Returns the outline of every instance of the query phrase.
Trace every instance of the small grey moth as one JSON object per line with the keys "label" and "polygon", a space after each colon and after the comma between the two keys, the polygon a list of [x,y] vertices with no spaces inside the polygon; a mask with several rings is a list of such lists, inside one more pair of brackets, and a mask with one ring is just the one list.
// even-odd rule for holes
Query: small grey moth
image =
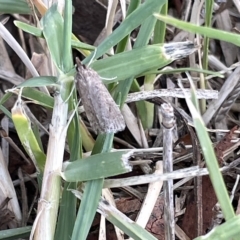
{"label": "small grey moth", "polygon": [[124,130],[125,126],[125,122],[120,110],[105,86],[102,82],[97,72],[90,68],[82,64],[80,60],[76,57],[77,69],[77,73],[75,79],[77,88],[89,122],[95,133],[115,133]]}

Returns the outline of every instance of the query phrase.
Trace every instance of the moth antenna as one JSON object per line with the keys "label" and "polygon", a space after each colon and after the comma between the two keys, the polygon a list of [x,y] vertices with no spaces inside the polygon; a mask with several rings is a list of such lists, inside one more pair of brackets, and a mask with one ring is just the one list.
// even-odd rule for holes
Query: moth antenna
{"label": "moth antenna", "polygon": [[23,88],[22,86],[19,90],[18,96],[18,100],[21,100]]}
{"label": "moth antenna", "polygon": [[77,57],[75,59],[77,66],[82,66],[81,60]]}
{"label": "moth antenna", "polygon": [[100,76],[101,79],[110,81],[116,79],[118,77],[116,76],[112,78],[105,78]]}
{"label": "moth antenna", "polygon": [[74,116],[77,112],[78,111],[78,107],[80,104],[81,100],[79,100],[77,104],[78,105],[75,105],[73,110],[71,114],[68,119],[68,121],[65,127],[66,131],[67,130]]}
{"label": "moth antenna", "polygon": [[89,67],[93,61],[95,57],[97,52],[97,47],[94,51],[93,55],[90,61],[87,65],[87,67]]}
{"label": "moth antenna", "polygon": [[69,95],[65,101],[64,100],[65,103],[69,100],[72,95],[75,88],[75,84],[74,83],[71,89],[71,91]]}

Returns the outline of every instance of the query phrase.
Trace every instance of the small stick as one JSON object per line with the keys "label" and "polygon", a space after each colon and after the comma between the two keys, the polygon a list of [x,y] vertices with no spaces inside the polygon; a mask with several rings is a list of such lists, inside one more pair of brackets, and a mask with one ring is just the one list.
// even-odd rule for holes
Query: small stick
{"label": "small stick", "polygon": [[[173,171],[173,158],[172,154],[173,144],[173,136],[172,131],[175,125],[174,112],[174,111],[171,105],[167,103],[165,103],[161,105],[162,120],[163,132],[163,172],[165,173],[169,173]],[[174,216],[173,193],[173,180],[169,180],[165,182],[164,183],[163,187],[164,191],[164,197],[165,201],[164,208],[164,217],[165,235],[165,239],[171,240],[175,240],[175,225]]]}

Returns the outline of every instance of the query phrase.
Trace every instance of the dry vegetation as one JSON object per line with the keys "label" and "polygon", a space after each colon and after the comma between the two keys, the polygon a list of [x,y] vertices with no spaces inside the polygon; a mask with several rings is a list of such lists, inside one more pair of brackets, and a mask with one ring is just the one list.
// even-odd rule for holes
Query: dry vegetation
{"label": "dry vegetation", "polygon": [[[225,222],[226,218],[221,209],[210,178],[206,173],[206,165],[198,135],[184,94],[190,96],[191,80],[194,84],[199,101],[200,113],[209,133],[219,166],[224,169],[223,176],[235,213],[240,214],[239,176],[240,172],[239,144],[240,122],[240,64],[240,55],[239,46],[221,40],[209,39],[209,51],[204,53],[205,37],[181,30],[168,24],[163,43],[193,41],[192,54],[163,65],[164,74],[157,72],[158,65],[154,66],[148,74],[136,73],[137,80],[125,88],[128,93],[120,92],[127,99],[122,102],[113,74],[108,88],[119,104],[126,123],[126,129],[112,136],[114,149],[127,151],[118,158],[129,158],[130,165],[134,168],[130,172],[111,177],[103,182],[102,196],[121,212],[144,228],[158,239],[193,239],[206,233]],[[0,37],[1,128],[0,132],[2,142],[0,156],[1,160],[0,171],[1,180],[0,189],[0,226],[1,230],[33,225],[37,215],[38,203],[40,196],[39,180],[35,171],[43,172],[41,165],[36,169],[36,164],[32,161],[35,157],[28,154],[21,144],[22,140],[11,119],[11,114],[19,114],[19,110],[24,110],[30,122],[43,153],[47,153],[51,139],[49,135],[49,128],[53,114],[52,109],[47,106],[36,104],[31,97],[27,96],[27,90],[22,92],[22,108],[16,110],[16,102],[21,96],[21,91],[15,89],[13,95],[6,95],[6,91],[34,76],[32,71],[28,69],[13,50]],[[73,0],[73,26],[72,31],[82,42],[97,47],[116,29],[120,26],[123,18],[121,5],[114,2],[108,9],[105,1],[85,1]],[[57,76],[57,70],[50,61],[50,55],[45,40],[24,32],[14,25],[12,21],[17,20],[37,26],[37,19],[41,17],[39,6],[36,5],[39,11],[29,14],[4,14],[0,16],[1,21],[27,54],[36,70],[40,76]],[[78,110],[81,120],[74,117],[74,121],[80,121],[80,128],[74,131],[72,139],[67,136],[64,153],[64,161],[90,156],[91,152],[98,153],[104,152],[104,146],[98,151],[100,137],[95,134],[81,106]],[[213,28],[230,32],[239,33],[240,25],[240,3],[235,0],[224,3],[214,3],[212,13],[211,24]],[[168,14],[176,18],[199,25],[205,24],[205,1],[173,0],[168,3]],[[87,239],[103,239],[106,233],[106,239],[127,239],[121,232],[97,213],[90,229]],[[37,88],[56,100],[56,87],[42,85]],[[131,33],[126,49],[130,51],[139,33],[139,28],[135,28]],[[72,59],[75,63],[75,56],[83,59],[90,53],[88,49],[74,50]],[[62,182],[60,195],[67,190],[76,189],[75,185],[64,184],[60,177],[57,181]],[[154,182],[154,176],[162,176],[173,171],[177,172],[169,176]],[[65,121],[69,120],[76,108],[72,103]],[[125,57],[125,68],[120,70],[124,73],[130,71],[131,66]],[[102,76],[100,66],[93,62],[92,67]],[[75,142],[79,143],[77,155],[72,153]],[[107,58],[117,50],[112,48],[105,56]],[[151,37],[149,44],[162,42]],[[180,68],[192,68],[179,72],[172,71]],[[196,70],[206,69],[213,72],[203,73]],[[68,92],[77,94],[72,86]],[[4,97],[8,97],[7,101],[1,107]],[[102,201],[100,208],[107,212]],[[75,201],[76,213],[80,204]],[[29,0],[29,6],[37,2]],[[73,214],[73,223],[77,215]],[[58,144],[55,151],[60,151]],[[192,167],[198,166],[202,171]],[[96,102],[100,99],[96,94]],[[133,151],[127,156],[128,150]],[[76,136],[81,132],[81,138]],[[112,181],[115,177],[120,180]],[[83,196],[76,193],[79,198]]]}

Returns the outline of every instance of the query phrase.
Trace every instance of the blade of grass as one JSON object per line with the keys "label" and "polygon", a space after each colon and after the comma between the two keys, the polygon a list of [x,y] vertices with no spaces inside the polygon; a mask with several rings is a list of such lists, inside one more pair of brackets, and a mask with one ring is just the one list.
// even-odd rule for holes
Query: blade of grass
{"label": "blade of grass", "polygon": [[[142,25],[139,32],[138,36],[134,45],[134,48],[141,46],[147,45],[152,35],[155,28],[156,22],[157,22],[155,17],[150,15]],[[143,101],[141,101],[136,104],[137,108],[138,114],[141,120],[142,126],[143,124],[143,129],[147,129],[151,127],[152,127],[154,115],[154,105],[151,103]],[[146,75],[144,79],[144,90],[148,91],[149,90],[153,90],[153,84],[155,77],[155,75]],[[165,4],[163,6],[159,1],[159,5],[157,6],[155,11],[160,12],[162,8]],[[165,30],[162,31],[165,32]]]}
{"label": "blade of grass", "polygon": [[163,16],[158,14],[154,14],[154,16],[160,20],[172,25],[180,29],[185,30],[189,32],[201,34],[210,38],[216,39],[224,41],[229,42],[235,45],[240,46],[240,38],[239,34],[236,34],[208,27],[199,26],[189,23],[167,16]]}
{"label": "blade of grass", "polygon": [[30,60],[27,55],[19,44],[11,34],[0,21],[0,34],[1,36],[8,44],[16,53],[27,67],[31,73],[34,77],[39,76],[39,75],[35,68]]}
{"label": "blade of grass", "polygon": [[[118,43],[115,53],[119,53],[124,51],[126,47],[129,37],[129,35],[125,37]],[[126,17],[130,15],[131,13],[137,9],[140,4],[140,0],[133,0],[131,1],[130,1],[127,12]]]}
{"label": "blade of grass", "polygon": [[211,231],[204,236],[201,236],[194,239],[195,240],[220,240],[233,239],[233,238],[237,239],[239,238],[240,230],[240,216],[235,216],[226,222],[222,224],[219,226],[214,227]]}
{"label": "blade of grass", "polygon": [[30,88],[24,88],[22,92],[22,96],[30,100],[33,100],[34,103],[41,105],[48,108],[53,108],[54,102],[54,101],[53,97],[50,96],[36,89]]}
{"label": "blade of grass", "polygon": [[[177,43],[172,43],[160,45],[158,45],[163,47],[163,48],[158,54],[156,57],[159,58],[158,62],[158,66],[154,65],[157,64],[150,61],[152,61],[152,59],[146,59],[149,57],[144,56],[143,59],[147,61],[151,62],[151,65],[155,69],[159,67],[159,68],[165,66],[176,59],[177,58],[181,58],[190,54],[197,50],[198,46],[194,46],[192,43],[188,42],[181,42]],[[122,100],[121,105],[123,104],[126,98],[133,80],[133,78],[125,80],[119,83],[115,89],[113,95],[115,99],[120,92],[122,97],[121,102]],[[153,44],[152,46],[146,46],[141,49],[151,49],[155,48]],[[134,83],[135,85],[135,89],[138,89],[138,83]],[[137,70],[133,67],[133,71],[140,71],[142,70]],[[138,48],[134,51],[138,52]],[[139,59],[141,55],[139,52]],[[136,66],[137,69],[140,66]],[[156,53],[157,48],[154,52]],[[126,53],[122,53],[120,54],[124,54]],[[147,66],[147,62],[145,66]],[[134,50],[130,51],[133,52]],[[146,68],[145,71],[147,71]]]}
{"label": "blade of grass", "polygon": [[[77,217],[73,232],[72,239],[85,240],[89,231],[90,228],[97,209],[102,190],[103,183],[103,179],[99,179],[95,180],[89,181],[85,184],[84,192],[80,207],[78,211]],[[111,134],[100,134],[97,138],[96,143],[92,152],[92,155],[99,153],[102,153],[109,152],[112,147],[113,136],[115,135]]]}
{"label": "blade of grass", "polygon": [[[154,28],[153,43],[155,44],[160,43],[164,43],[165,41],[166,25],[166,23],[159,21],[157,21]],[[166,14],[167,16],[168,8],[168,0],[162,7],[160,13],[161,14],[165,16]]]}
{"label": "blade of grass", "polygon": [[[146,71],[153,69],[160,68],[167,65],[172,61],[170,55],[169,57],[165,49],[166,45],[159,44],[159,45],[146,46],[129,51],[117,54],[111,57],[102,59],[94,62],[91,64],[91,68],[98,72],[102,79],[104,83],[114,82],[127,79],[129,77],[138,75]],[[123,71],[123,69],[128,69],[128,71]],[[109,80],[103,80],[105,79],[111,79]],[[118,84],[122,84],[121,82]],[[128,67],[131,66],[131,68]]]}
{"label": "blade of grass", "polygon": [[20,238],[25,238],[29,237],[31,230],[32,227],[28,226],[26,227],[18,228],[5,230],[1,230],[0,233],[0,239],[9,240],[14,240]]}
{"label": "blade of grass", "polygon": [[89,132],[87,128],[84,124],[82,120],[80,118],[80,130],[83,141],[82,143],[84,148],[86,151],[87,152],[92,151],[93,147],[94,147],[95,141],[92,136]]}
{"label": "blade of grass", "polygon": [[37,37],[41,37],[41,38],[45,37],[43,35],[43,33],[42,29],[40,29],[34,26],[30,25],[26,23],[15,20],[14,22],[13,22],[15,26],[16,26],[22,30]]}
{"label": "blade of grass", "polygon": [[84,159],[80,159],[75,161],[71,163],[65,163],[65,167],[63,172],[61,175],[66,181],[71,182],[82,182],[91,180],[95,179],[104,178],[121,174],[131,171],[131,167],[128,165],[127,160],[131,153],[132,152],[126,151],[118,151],[115,152],[95,154],[91,156]]}
{"label": "blade of grass", "polygon": [[155,73],[158,74],[164,74],[179,73],[188,71],[191,72],[195,72],[202,73],[215,76],[216,77],[224,78],[223,77],[225,76],[219,72],[216,72],[208,70],[196,68],[181,68],[173,69],[169,68],[169,70],[163,70],[151,71],[144,73],[147,74]]}
{"label": "blade of grass", "polygon": [[0,12],[3,13],[8,14],[6,13],[13,14],[17,14],[15,13],[22,14],[31,14],[31,10],[28,5],[26,1],[24,0],[0,0]]}
{"label": "blade of grass", "polygon": [[[141,227],[114,207],[105,200],[101,199],[98,206],[98,212],[100,212],[106,219],[119,228],[130,237],[136,240],[140,240],[144,239],[151,240],[156,240],[156,238],[151,234],[143,228]],[[77,191],[73,190],[72,192],[80,199],[84,198],[83,197],[81,193]]]}
{"label": "blade of grass", "polygon": [[[200,143],[206,163],[208,169],[210,174],[210,178],[214,188],[217,197],[223,212],[223,214],[226,220],[228,220],[234,217],[235,215],[227,191],[222,175],[219,169],[218,163],[212,146],[212,143],[209,137],[207,132],[203,121],[200,115],[193,104],[187,96],[186,100],[194,122],[194,126],[195,126]],[[194,94],[194,98],[196,99],[196,94],[192,93]],[[193,84],[192,85],[192,89],[194,89]]]}
{"label": "blade of grass", "polygon": [[[68,239],[72,234],[76,218],[76,214],[77,200],[71,193],[68,189],[76,189],[77,183],[64,182],[64,187],[61,200],[56,231],[55,235],[55,239]],[[67,72],[71,69],[73,64],[72,59],[71,39],[72,15],[72,6],[71,8],[72,1],[65,1],[67,5],[64,10],[64,46],[65,52],[62,57],[64,71]],[[70,153],[70,161],[73,161],[82,157],[82,137],[80,133],[79,124],[79,119],[78,114],[75,114],[72,121],[69,125],[67,133],[67,137]],[[75,89],[71,95],[70,94],[68,105],[69,112],[75,111],[77,98]],[[65,86],[70,89],[71,85]]]}
{"label": "blade of grass", "polygon": [[53,86],[57,87],[58,86],[57,83],[57,78],[52,76],[38,76],[40,77],[31,78],[18,85],[17,88],[26,87],[34,87],[49,86]]}
{"label": "blade of grass", "polygon": [[[42,29],[40,29],[31,25],[27,24],[26,23],[15,20],[14,22],[15,26],[16,26],[24,31],[37,37],[41,37],[42,38],[44,37]],[[84,43],[80,42],[74,35],[72,35],[71,44],[72,47],[77,49],[81,48],[79,49],[91,50],[95,50],[95,47],[91,45]]]}
{"label": "blade of grass", "polygon": [[77,185],[77,183],[71,183],[65,182],[61,200],[59,213],[56,231],[54,239],[56,240],[63,239],[69,239],[72,234],[72,233],[76,219],[76,212],[77,200],[69,190],[70,189],[76,189]]}
{"label": "blade of grass", "polygon": [[[139,116],[141,120],[144,129],[147,129],[152,127],[154,116],[154,104],[144,101],[140,101],[136,103],[136,104]],[[150,17],[152,18],[152,26],[154,26],[153,44],[164,43],[165,37],[165,32],[166,24],[162,22],[158,21],[157,22],[153,20],[154,18]],[[148,91],[149,90],[153,90],[154,88],[153,84],[156,77],[156,74],[146,74],[144,80],[144,90]],[[168,1],[158,10],[164,15],[166,15],[168,10]],[[144,28],[143,31],[144,33]],[[142,36],[137,36],[140,37]]]}
{"label": "blade of grass", "polygon": [[[205,26],[207,27],[211,27],[212,16],[213,12],[213,7],[214,1],[212,0],[208,0],[210,1],[205,1],[205,7],[206,11],[205,16]],[[205,36],[204,38],[203,49],[203,67],[206,71],[208,68],[208,59],[209,37]]]}
{"label": "blade of grass", "polygon": [[72,0],[67,0],[69,1],[65,1],[64,16],[64,22],[63,41],[62,62],[63,68],[65,73],[69,72],[71,69],[73,65],[72,56],[71,42],[72,24]]}
{"label": "blade of grass", "polygon": [[39,145],[37,140],[32,130],[31,123],[26,114],[22,103],[22,100],[19,98],[12,109],[12,119],[21,142],[24,148],[34,163],[37,170],[38,169],[42,173],[44,169],[46,158],[46,156]]}
{"label": "blade of grass", "polygon": [[102,190],[102,187],[103,181],[98,179],[99,180],[93,180],[89,182],[87,182],[85,187],[84,190],[83,198],[81,200],[80,209],[79,209],[73,232],[72,238],[70,239],[75,240],[84,240],[86,239],[92,223],[93,219],[95,215],[96,211],[98,205]]}
{"label": "blade of grass", "polygon": [[[212,0],[210,0],[205,2],[205,7],[206,11],[205,16],[205,26],[207,27],[211,27],[211,22],[213,11],[213,5],[214,1]],[[204,36],[203,52],[202,67],[202,68],[207,70],[208,68],[208,54],[209,42],[209,38],[206,36]],[[206,89],[206,78],[205,80],[206,75],[200,74],[200,80],[199,84],[201,89]],[[202,113],[204,113],[206,110],[206,100],[204,99],[202,99],[198,102],[200,102],[200,108]],[[199,52],[199,56],[201,56],[200,54]],[[201,67],[201,64],[200,65]]]}
{"label": "blade of grass", "polygon": [[[65,141],[67,133],[68,103],[69,97],[72,92],[73,76],[67,74],[63,74],[67,65],[63,66],[63,61],[61,52],[67,52],[63,48],[70,48],[66,45],[70,42],[64,42],[67,44],[63,44],[65,38],[62,34],[68,32],[64,27],[69,26],[69,24],[64,25],[63,19],[57,9],[56,5],[53,5],[47,12],[42,19],[43,25],[43,32],[52,58],[58,69],[58,82],[60,86],[58,93],[55,93],[54,100],[54,105],[51,125],[50,126],[49,142],[47,156],[42,185],[42,189],[38,206],[38,213],[35,222],[36,228],[33,229],[32,234],[34,234],[34,239],[52,239],[54,238],[58,212],[61,189],[61,182],[60,173],[62,166]],[[73,61],[69,58],[69,62]]]}
{"label": "blade of grass", "polygon": [[118,28],[107,38],[98,46],[97,51],[97,52],[90,54],[85,60],[84,58],[83,64],[87,63],[94,58],[96,59],[98,58],[107,52],[110,48],[114,46],[121,40],[142,23],[150,16],[151,16],[157,7],[158,9],[160,4],[162,5],[167,1],[163,0],[158,0],[160,1],[152,0],[147,0],[142,4],[126,18]]}
{"label": "blade of grass", "polygon": [[63,41],[62,42],[63,34],[63,19],[61,15],[57,10],[57,4],[54,4],[46,13],[42,19],[41,21],[43,28],[43,34],[48,46],[51,56],[52,59],[55,65],[60,71],[63,70],[62,61]]}

